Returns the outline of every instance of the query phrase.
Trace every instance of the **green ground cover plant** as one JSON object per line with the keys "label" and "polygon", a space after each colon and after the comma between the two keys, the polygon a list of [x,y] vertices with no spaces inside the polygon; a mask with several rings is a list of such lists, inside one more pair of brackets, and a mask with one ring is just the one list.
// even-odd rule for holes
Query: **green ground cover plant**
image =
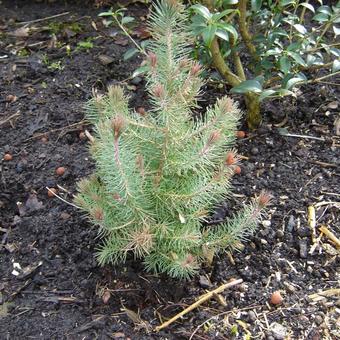
{"label": "green ground cover plant", "polygon": [[147,86],[152,109],[141,114],[129,108],[128,99],[120,87],[110,86],[106,95],[98,95],[90,101],[87,116],[94,126],[94,134],[91,138],[90,151],[96,163],[96,172],[79,183],[79,190],[75,202],[88,214],[90,221],[99,226],[102,243],[98,251],[98,259],[101,264],[124,262],[129,254],[143,260],[147,270],[157,273],[164,273],[176,278],[189,278],[197,272],[201,263],[223,250],[236,248],[255,230],[262,213],[271,198],[268,193],[262,192],[227,221],[218,225],[206,227],[201,223],[207,220],[218,204],[231,194],[230,181],[238,161],[238,156],[232,148],[238,123],[242,115],[236,104],[227,96],[217,100],[215,105],[207,109],[202,119],[194,119],[193,110],[198,109],[197,99],[202,94],[201,89],[204,82],[201,76],[202,69],[200,65],[189,58],[192,37],[187,29],[188,16],[183,5],[175,1],[161,0],[154,5],[149,24],[153,39],[149,46],[147,61]]}
{"label": "green ground cover plant", "polygon": [[[252,129],[258,127],[262,119],[260,108],[261,100],[289,95],[295,95],[294,87],[308,83],[321,82],[340,73],[339,51],[339,44],[336,40],[340,30],[337,25],[340,21],[340,2],[334,2],[333,6],[323,5],[322,1],[274,0],[204,0],[191,2],[192,17],[191,30],[196,39],[196,57],[207,63],[212,64],[232,88],[231,92],[243,94],[248,112],[247,118],[248,126]],[[318,75],[314,71],[324,69],[325,73]]]}

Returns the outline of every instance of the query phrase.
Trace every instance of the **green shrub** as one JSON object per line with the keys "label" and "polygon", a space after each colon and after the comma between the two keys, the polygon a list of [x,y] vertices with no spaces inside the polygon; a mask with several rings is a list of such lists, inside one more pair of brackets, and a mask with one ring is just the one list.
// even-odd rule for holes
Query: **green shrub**
{"label": "green shrub", "polygon": [[89,104],[88,119],[94,124],[95,135],[91,140],[91,153],[96,162],[96,173],[80,182],[76,201],[89,215],[90,221],[98,225],[103,241],[98,253],[98,259],[101,264],[124,262],[129,253],[143,260],[148,271],[166,273],[175,278],[188,278],[197,271],[201,263],[219,251],[236,247],[243,240],[254,231],[263,210],[269,200],[269,195],[263,192],[228,221],[213,227],[202,227],[202,221],[208,218],[216,205],[230,195],[230,180],[237,163],[237,154],[231,149],[237,124],[241,116],[236,104],[228,96],[221,99],[206,111],[204,119],[197,121],[193,119],[192,109],[197,108],[197,98],[203,84],[200,65],[188,58],[190,50],[190,34],[186,31],[187,19],[183,6],[173,1],[162,0],[155,5],[151,17],[150,29],[153,35],[148,58],[147,88],[151,98],[152,110],[142,115],[129,109],[127,98],[120,87],[111,86],[106,96],[96,96]]}
{"label": "green shrub", "polygon": [[[340,2],[331,6],[321,5],[314,7],[309,0],[281,0],[277,1],[271,0],[266,1],[258,0],[201,0],[191,7],[193,12],[191,28],[192,32],[197,38],[197,45],[196,52],[200,58],[212,63],[232,88],[232,92],[244,94],[248,112],[247,122],[250,128],[256,128],[261,121],[260,102],[264,99],[290,95],[294,95],[293,88],[298,85],[309,83],[318,82],[340,73],[340,65],[339,58],[340,54],[339,45],[334,39],[340,34],[340,29],[336,26],[340,21]],[[315,77],[312,72],[322,68],[328,71],[321,77]]]}

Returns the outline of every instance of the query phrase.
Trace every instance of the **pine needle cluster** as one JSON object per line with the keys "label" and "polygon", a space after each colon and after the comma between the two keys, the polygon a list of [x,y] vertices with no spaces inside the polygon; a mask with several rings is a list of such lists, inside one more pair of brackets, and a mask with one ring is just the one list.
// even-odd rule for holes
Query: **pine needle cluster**
{"label": "pine needle cluster", "polygon": [[269,196],[263,193],[240,211],[230,220],[215,227],[203,228],[201,222],[209,217],[218,203],[226,199],[230,193],[230,180],[239,158],[232,149],[236,129],[241,113],[236,104],[228,97],[217,100],[215,105],[207,109],[203,119],[197,121],[193,119],[193,109],[198,107],[197,102],[203,84],[201,66],[189,58],[190,35],[186,30],[187,18],[183,6],[175,1],[161,0],[154,5],[149,25],[153,40],[147,60],[148,65],[147,86],[152,106],[151,110],[143,115],[128,108],[128,98],[120,87],[110,86],[106,95],[98,95],[89,102],[88,118],[94,125],[95,133],[89,149],[96,162],[96,173],[80,182],[76,202],[87,212],[91,222],[98,225],[103,242],[97,254],[100,264],[124,262],[129,253],[143,260],[148,271],[166,273],[175,278],[187,278],[195,274],[207,256],[236,246],[254,231],[263,209],[268,202]]}

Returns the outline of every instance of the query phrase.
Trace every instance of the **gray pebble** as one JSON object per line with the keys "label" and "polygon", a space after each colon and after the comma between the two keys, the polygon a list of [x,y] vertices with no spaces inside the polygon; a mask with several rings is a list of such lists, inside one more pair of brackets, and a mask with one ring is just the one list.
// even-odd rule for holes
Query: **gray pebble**
{"label": "gray pebble", "polygon": [[248,313],[248,317],[250,322],[255,322],[257,318],[255,312],[253,311],[249,311]]}
{"label": "gray pebble", "polygon": [[300,241],[299,239],[299,254],[301,258],[307,258],[307,241],[305,239],[301,239]]}
{"label": "gray pebble", "polygon": [[279,240],[280,239],[284,237],[284,232],[281,230],[277,230],[276,232],[276,236]]}
{"label": "gray pebble", "polygon": [[297,231],[298,235],[301,237],[307,237],[311,235],[311,231],[310,228],[306,227],[300,227]]}
{"label": "gray pebble", "polygon": [[292,232],[293,228],[294,230],[295,224],[295,219],[293,215],[290,215],[289,220],[287,226],[287,231]]}
{"label": "gray pebble", "polygon": [[213,285],[211,283],[205,276],[201,275],[199,278],[199,282],[201,287],[204,288],[209,288]]}
{"label": "gray pebble", "polygon": [[251,152],[252,155],[257,155],[259,153],[259,149],[257,147],[253,147],[250,152]]}
{"label": "gray pebble", "polygon": [[320,315],[316,315],[315,317],[315,321],[317,325],[321,325],[323,323],[323,319]]}
{"label": "gray pebble", "polygon": [[137,76],[138,77],[136,77],[131,80],[131,84],[136,85],[140,84],[142,80],[142,78]]}

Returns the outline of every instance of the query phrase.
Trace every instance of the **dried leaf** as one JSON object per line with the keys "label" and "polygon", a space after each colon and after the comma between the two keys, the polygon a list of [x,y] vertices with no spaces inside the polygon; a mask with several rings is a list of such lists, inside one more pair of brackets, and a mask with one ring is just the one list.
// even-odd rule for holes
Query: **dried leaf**
{"label": "dried leaf", "polygon": [[129,42],[127,38],[123,37],[117,37],[119,38],[115,39],[115,44],[122,46],[126,46],[128,43]]}
{"label": "dried leaf", "polygon": [[132,321],[137,329],[145,329],[147,332],[151,330],[151,327],[147,321],[142,320],[140,316],[135,312],[123,306],[123,310]]}
{"label": "dried leaf", "polygon": [[105,291],[102,296],[102,300],[104,304],[107,304],[109,301],[111,297],[111,294],[109,290],[105,290]]}
{"label": "dried leaf", "polygon": [[35,194],[31,194],[25,203],[25,208],[31,212],[34,211],[39,210],[43,208],[43,203],[40,201],[38,201],[37,196]]}
{"label": "dried leaf", "polygon": [[334,110],[338,108],[338,101],[333,101],[331,102],[327,105],[328,110],[329,109]]}
{"label": "dried leaf", "polygon": [[19,28],[14,31],[10,33],[10,35],[20,38],[24,38],[29,36],[29,28],[25,26],[20,28]]}
{"label": "dried leaf", "polygon": [[101,64],[106,65],[110,64],[115,60],[111,57],[106,55],[102,55],[102,54],[98,56],[98,58],[101,63]]}

